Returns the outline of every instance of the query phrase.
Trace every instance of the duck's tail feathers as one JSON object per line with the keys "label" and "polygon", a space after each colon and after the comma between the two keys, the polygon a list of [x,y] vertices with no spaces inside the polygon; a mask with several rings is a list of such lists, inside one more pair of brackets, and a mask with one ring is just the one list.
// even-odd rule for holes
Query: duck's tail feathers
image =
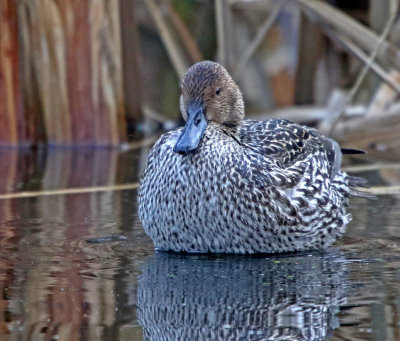
{"label": "duck's tail feathers", "polygon": [[365,179],[361,177],[347,175],[347,178],[349,182],[349,187],[357,187],[368,188],[370,187],[366,179]]}
{"label": "duck's tail feathers", "polygon": [[357,189],[358,188],[369,188],[369,184],[368,184],[367,180],[361,177],[351,176],[347,176],[348,181],[349,183],[350,191],[350,195],[355,196],[361,197],[369,199],[378,199],[375,195],[363,190],[362,191]]}
{"label": "duck's tail feathers", "polygon": [[341,148],[342,155],[343,154],[364,154],[368,153],[366,151],[354,148]]}

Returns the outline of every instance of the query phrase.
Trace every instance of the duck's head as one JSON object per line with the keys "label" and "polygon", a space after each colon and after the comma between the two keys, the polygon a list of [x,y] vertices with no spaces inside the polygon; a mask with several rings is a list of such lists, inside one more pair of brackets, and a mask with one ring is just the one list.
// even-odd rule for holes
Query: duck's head
{"label": "duck's head", "polygon": [[230,127],[240,126],[244,117],[244,105],[242,95],[237,85],[226,70],[220,64],[208,61],[202,61],[191,66],[184,75],[181,82],[181,86],[180,109],[183,117],[186,122],[184,129],[175,146],[174,151],[182,154],[186,154],[196,150],[203,136],[209,122],[214,122],[223,126]]}

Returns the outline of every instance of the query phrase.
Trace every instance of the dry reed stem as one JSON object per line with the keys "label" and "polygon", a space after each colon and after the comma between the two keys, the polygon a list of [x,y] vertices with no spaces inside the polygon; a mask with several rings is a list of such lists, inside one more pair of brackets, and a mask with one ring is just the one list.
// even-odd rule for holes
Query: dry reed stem
{"label": "dry reed stem", "polygon": [[152,145],[157,139],[160,136],[158,135],[154,135],[136,142],[133,142],[128,144],[126,149],[129,150],[133,150],[148,147]]}
{"label": "dry reed stem", "polygon": [[19,2],[19,22],[21,33],[24,81],[26,101],[30,105],[30,110],[43,111],[46,137],[49,143],[65,145],[71,144],[86,145],[117,145],[126,139],[126,133],[123,100],[121,42],[119,26],[119,0],[58,1],[52,0],[31,0]]}
{"label": "dry reed stem", "polygon": [[144,90],[141,86],[143,78],[141,63],[143,63],[142,51],[140,49],[140,41],[138,29],[138,23],[136,17],[136,10],[138,7],[138,2],[133,0],[120,0],[119,4],[120,8],[120,26],[121,36],[122,58],[123,81],[125,112],[127,118],[132,119],[136,122],[142,119],[141,105],[143,101]]}
{"label": "dry reed stem", "polygon": [[264,22],[258,30],[254,39],[250,43],[241,58],[240,58],[236,68],[233,73],[234,77],[238,78],[246,65],[248,61],[253,55],[256,51],[266,35],[272,26],[275,22],[286,2],[286,0],[282,0],[275,3],[272,9],[267,17]]}
{"label": "dry reed stem", "polygon": [[400,157],[400,124],[399,120],[400,106],[393,105],[390,109],[382,115],[371,115],[360,118],[350,120],[343,122],[339,122],[335,130],[335,139],[344,146],[347,146],[367,150],[373,155],[377,155],[381,158],[396,160]]}
{"label": "dry reed stem", "polygon": [[357,189],[361,192],[363,192],[375,195],[390,195],[399,194],[400,192],[400,185],[395,185],[393,186],[374,186],[367,189],[358,188],[360,189]]}
{"label": "dry reed stem", "polygon": [[[397,17],[398,6],[392,6],[390,16],[379,39],[378,44],[372,52],[368,60],[359,74],[349,93],[344,107],[350,104],[353,99],[360,88],[368,73],[370,68],[378,54],[390,31]],[[328,135],[332,135],[333,132],[339,121],[343,118],[344,114],[344,109],[333,121],[332,125],[329,131]]]}
{"label": "dry reed stem", "polygon": [[328,29],[325,30],[330,39],[335,41],[342,45],[347,51],[359,59],[365,64],[370,66],[370,68],[380,79],[386,83],[398,94],[400,94],[400,85],[393,80],[388,72],[387,72],[379,65],[374,61],[370,62],[368,56],[355,44],[349,39],[339,33],[333,31]]}
{"label": "dry reed stem", "polygon": [[176,38],[175,34],[168,24],[165,16],[163,12],[158,5],[155,0],[143,0],[149,12],[155,23],[161,39],[171,60],[173,66],[179,78],[181,78],[186,70],[190,66],[190,62],[188,62],[180,48]]}
{"label": "dry reed stem", "polygon": [[26,198],[46,196],[63,195],[90,193],[113,191],[130,190],[139,188],[139,183],[134,183],[132,184],[127,184],[107,186],[86,187],[78,188],[69,188],[56,190],[38,191],[32,191],[12,193],[0,194],[0,200],[5,199],[9,199]]}
{"label": "dry reed stem", "polygon": [[358,172],[373,171],[383,169],[400,169],[400,163],[375,163],[377,164],[372,164],[362,165],[343,167],[342,169],[346,172],[356,173]]}
{"label": "dry reed stem", "polygon": [[2,0],[0,3],[0,89],[0,142],[8,144],[16,144],[19,142],[18,131],[18,125],[23,122],[17,122],[17,118],[21,118],[20,113],[21,100],[19,90],[18,46],[18,38],[17,15],[16,6],[14,2],[10,0]]}
{"label": "dry reed stem", "polygon": [[[291,0],[294,2],[302,6],[302,8],[306,10],[305,13],[309,16],[310,20],[316,21],[325,26],[327,26],[341,33],[356,43],[361,48],[371,53],[375,50],[380,41],[379,36],[369,29],[361,24],[357,21],[341,11],[336,9],[332,6],[321,1],[311,0]],[[376,58],[384,64],[388,64],[400,70],[400,51],[387,41],[383,41],[382,46],[379,50]]]}
{"label": "dry reed stem", "polygon": [[[286,119],[300,123],[309,124],[320,121],[326,116],[327,112],[327,107],[320,107],[312,105],[298,105],[296,106],[287,107],[281,108],[277,108],[272,111],[271,112],[269,108],[264,111],[258,110],[254,112],[247,112],[246,117],[260,120],[264,120],[274,118],[281,118]],[[348,106],[346,109],[346,117],[359,117],[364,115],[366,111],[365,107],[361,105],[355,105],[353,106]]]}
{"label": "dry reed stem", "polygon": [[[67,195],[77,194],[92,193],[114,191],[129,190],[133,190],[138,188],[140,184],[138,183],[134,183],[132,184],[127,184],[107,186],[88,187],[76,188],[71,188],[55,190],[22,192],[12,193],[0,194],[0,200],[15,199],[38,197],[46,196]],[[372,194],[379,195],[387,195],[396,194],[400,193],[400,184],[395,186],[374,186],[367,189],[359,189],[360,191]]]}
{"label": "dry reed stem", "polygon": [[233,45],[234,43],[232,19],[232,11],[228,0],[215,0],[215,12],[217,36],[217,60],[229,70],[227,71],[231,71],[234,64],[234,58],[235,60]]}
{"label": "dry reed stem", "polygon": [[173,7],[170,0],[166,0],[166,4],[171,21],[176,33],[180,38],[183,44],[185,49],[190,56],[191,60],[191,63],[195,63],[203,60],[203,56],[196,42],[190,33],[188,29]]}

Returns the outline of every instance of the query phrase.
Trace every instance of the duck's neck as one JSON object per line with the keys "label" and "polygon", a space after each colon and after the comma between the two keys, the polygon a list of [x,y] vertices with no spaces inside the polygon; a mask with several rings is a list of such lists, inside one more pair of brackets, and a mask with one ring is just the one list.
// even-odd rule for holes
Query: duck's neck
{"label": "duck's neck", "polygon": [[229,135],[234,136],[238,136],[240,131],[241,125],[228,125],[222,124],[224,125],[220,125],[220,127],[223,131]]}

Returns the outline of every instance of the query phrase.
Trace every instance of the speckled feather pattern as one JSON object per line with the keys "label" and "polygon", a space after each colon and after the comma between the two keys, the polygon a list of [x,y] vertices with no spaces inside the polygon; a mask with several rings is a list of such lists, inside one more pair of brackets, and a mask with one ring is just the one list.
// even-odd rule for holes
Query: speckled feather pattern
{"label": "speckled feather pattern", "polygon": [[174,153],[173,148],[182,132],[182,128],[164,134],[155,144],[148,157],[148,162],[141,180],[138,198],[140,219],[146,232],[152,239],[156,249],[193,252],[241,253],[267,253],[297,251],[322,248],[330,245],[343,234],[351,216],[346,211],[351,191],[349,187],[350,177],[336,166],[337,143],[324,137],[315,130],[284,120],[254,121],[245,119],[240,127],[230,128],[210,121],[199,148],[195,152],[185,155]]}
{"label": "speckled feather pattern", "polygon": [[157,249],[192,252],[239,253],[265,253],[298,251],[323,248],[330,245],[343,234],[351,217],[346,211],[350,195],[363,195],[352,187],[365,185],[362,179],[349,176],[340,170],[342,153],[337,143],[311,128],[301,126],[290,121],[277,119],[265,121],[244,120],[244,105],[241,91],[222,65],[205,60],[190,67],[183,77],[181,84],[180,110],[186,122],[185,127],[164,134],[156,143],[149,154],[138,195],[139,215],[146,233],[151,237]]}

